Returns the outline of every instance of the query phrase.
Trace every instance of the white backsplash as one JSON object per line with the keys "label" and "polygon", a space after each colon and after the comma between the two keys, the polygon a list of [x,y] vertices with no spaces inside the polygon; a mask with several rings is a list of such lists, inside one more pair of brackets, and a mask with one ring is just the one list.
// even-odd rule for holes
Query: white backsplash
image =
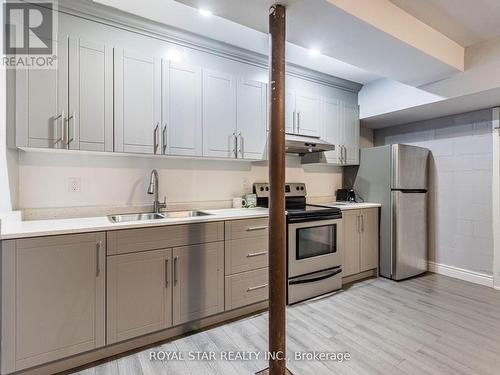
{"label": "white backsplash", "polygon": [[[190,203],[199,206],[203,202],[213,208],[214,206],[227,207],[233,197],[240,196],[251,191],[253,182],[268,182],[268,171],[267,162],[253,162],[221,160],[181,159],[158,157],[82,154],[66,152],[28,152],[20,151],[19,170],[19,193],[18,208],[26,211],[53,208],[82,207],[87,213],[91,207],[117,207],[150,205],[153,196],[146,194],[151,169],[158,169],[160,184],[159,192],[161,200],[165,194],[169,204],[173,207],[187,207]],[[307,184],[308,196],[312,198],[332,196],[337,188],[341,187],[342,175],[341,168],[323,165],[317,166],[301,165],[299,157],[289,156],[287,160],[286,180],[292,182],[303,182]],[[76,178],[80,183],[80,191],[71,191],[70,184]]]}

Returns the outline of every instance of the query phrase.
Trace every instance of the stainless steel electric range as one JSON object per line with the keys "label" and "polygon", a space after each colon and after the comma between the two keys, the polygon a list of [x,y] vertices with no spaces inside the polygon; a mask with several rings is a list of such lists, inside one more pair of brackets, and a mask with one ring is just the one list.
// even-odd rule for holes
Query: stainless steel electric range
{"label": "stainless steel electric range", "polygon": [[[314,297],[340,289],[342,284],[341,277],[342,268],[341,259],[341,235],[342,215],[340,209],[306,204],[306,186],[302,183],[286,183],[285,188],[286,220],[287,226],[287,304],[293,304]],[[269,183],[255,183],[254,192],[257,196],[257,205],[261,207],[268,207],[269,199]]]}

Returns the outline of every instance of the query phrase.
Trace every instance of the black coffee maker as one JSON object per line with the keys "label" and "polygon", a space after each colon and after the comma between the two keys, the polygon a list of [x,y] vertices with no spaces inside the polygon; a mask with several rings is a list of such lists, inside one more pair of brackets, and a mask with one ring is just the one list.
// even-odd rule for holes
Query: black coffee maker
{"label": "black coffee maker", "polygon": [[336,199],[337,201],[354,202],[356,201],[355,193],[353,189],[348,189],[342,188],[344,189],[338,189],[336,192]]}

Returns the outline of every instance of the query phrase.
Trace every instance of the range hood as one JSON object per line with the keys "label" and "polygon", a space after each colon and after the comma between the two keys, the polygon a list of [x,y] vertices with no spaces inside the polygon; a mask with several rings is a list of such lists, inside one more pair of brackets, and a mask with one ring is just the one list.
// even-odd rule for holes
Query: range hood
{"label": "range hood", "polygon": [[307,155],[309,154],[335,150],[335,145],[332,144],[317,137],[313,137],[298,135],[286,134],[285,139],[285,153],[297,154],[301,156]]}

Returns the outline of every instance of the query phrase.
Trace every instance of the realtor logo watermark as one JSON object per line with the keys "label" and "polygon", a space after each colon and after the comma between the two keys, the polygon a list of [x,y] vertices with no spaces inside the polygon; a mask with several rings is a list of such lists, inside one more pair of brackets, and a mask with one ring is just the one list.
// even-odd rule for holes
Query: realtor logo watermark
{"label": "realtor logo watermark", "polygon": [[4,15],[4,38],[3,42],[4,46],[3,66],[7,68],[12,68],[21,69],[25,68],[38,69],[53,69],[57,68],[57,43],[53,41],[57,40],[56,20],[56,3],[52,1],[30,1],[29,3],[21,0],[9,0],[4,3],[4,7],[3,11]]}

